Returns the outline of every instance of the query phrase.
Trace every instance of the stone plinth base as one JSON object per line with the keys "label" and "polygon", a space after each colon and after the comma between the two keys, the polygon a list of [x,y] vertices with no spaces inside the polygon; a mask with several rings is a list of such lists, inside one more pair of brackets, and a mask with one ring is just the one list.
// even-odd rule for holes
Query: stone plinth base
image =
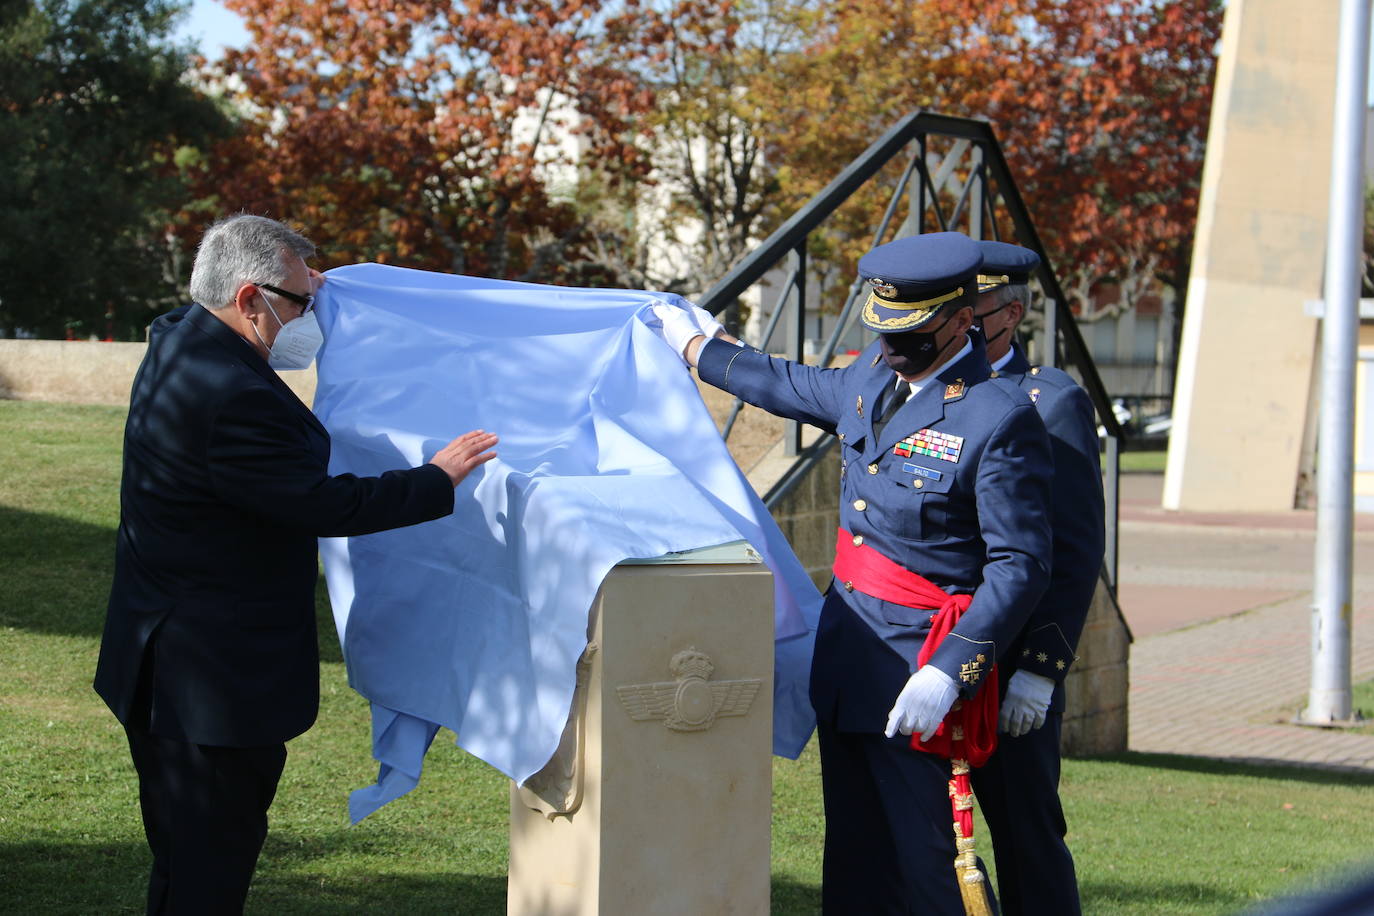
{"label": "stone plinth base", "polygon": [[766,914],[769,909],[773,601],[772,576],[760,562],[621,565],[608,576],[592,609],[589,649],[580,668],[574,715],[559,754],[523,788],[512,787],[508,913],[553,916],[580,914]]}

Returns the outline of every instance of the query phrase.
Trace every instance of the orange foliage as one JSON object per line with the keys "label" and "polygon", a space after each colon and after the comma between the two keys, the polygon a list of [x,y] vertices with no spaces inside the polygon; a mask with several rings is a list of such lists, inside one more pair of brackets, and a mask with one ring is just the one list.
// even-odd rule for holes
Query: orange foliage
{"label": "orange foliage", "polygon": [[[1109,5],[1092,0],[926,0],[894,5],[884,0],[839,0],[816,11],[811,31],[817,36],[803,55],[788,63],[768,104],[775,113],[774,156],[783,164],[780,177],[793,206],[815,192],[902,115],[922,109],[992,121],[1014,175],[1057,271],[1083,296],[1092,283],[1145,271],[1183,290],[1189,260],[1222,14],[1217,0],[1124,0]],[[876,189],[850,215],[843,252],[849,264],[867,244],[886,189]]]}
{"label": "orange foliage", "polygon": [[[574,176],[578,156],[588,157],[611,182],[643,173],[645,159],[635,144],[636,118],[652,104],[653,94],[623,66],[627,50],[655,44],[655,19],[639,14],[634,0],[467,0],[225,0],[228,7],[243,16],[253,38],[246,49],[230,53],[221,67],[244,119],[239,134],[210,153],[199,187],[218,213],[246,210],[298,223],[321,247],[326,263],[379,260],[460,273],[559,281],[567,249],[584,243],[587,226],[572,198],[575,187],[551,189],[549,174]],[[558,142],[574,136],[578,151],[565,153]]]}

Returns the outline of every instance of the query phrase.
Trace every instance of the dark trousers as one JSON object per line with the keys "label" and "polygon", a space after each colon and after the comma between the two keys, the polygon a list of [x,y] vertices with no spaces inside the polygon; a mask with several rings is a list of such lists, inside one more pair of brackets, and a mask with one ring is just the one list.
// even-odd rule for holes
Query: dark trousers
{"label": "dark trousers", "polygon": [[911,749],[907,735],[889,739],[879,734],[837,732],[825,723],[817,724],[826,818],[822,897],[824,914],[921,914],[925,916],[965,916],[954,870],[953,816],[948,791],[950,761]]}
{"label": "dark trousers", "polygon": [[1066,824],[1058,792],[1060,773],[1059,745],[1062,715],[1051,712],[1043,726],[1015,739],[999,733],[997,751],[985,766],[972,771],[972,781],[978,805],[992,835],[1000,902],[1005,915],[1043,914],[1047,916],[1075,916],[1080,910],[1074,863],[1065,841]]}
{"label": "dark trousers", "polygon": [[154,858],[146,907],[149,914],[242,914],[251,878],[267,832],[267,814],[286,760],[285,744],[246,748],[210,747],[160,737],[126,727],[133,762],[139,777],[140,804],[147,839]]}

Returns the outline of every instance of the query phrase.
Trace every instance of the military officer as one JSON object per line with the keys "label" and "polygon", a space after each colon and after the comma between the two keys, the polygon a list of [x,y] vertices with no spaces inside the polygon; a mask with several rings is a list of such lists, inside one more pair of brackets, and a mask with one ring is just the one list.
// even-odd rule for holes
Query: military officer
{"label": "military officer", "polygon": [[1013,337],[1029,302],[1028,280],[1041,261],[1032,250],[1002,242],[980,241],[983,258],[975,316],[984,336],[992,375],[1015,383],[1035,405],[1048,431],[1055,465],[1052,489],[1053,564],[1050,584],[1000,667],[1002,695],[998,748],[986,765],[972,772],[973,787],[994,842],[999,895],[1005,915],[1080,913],[1073,859],[1064,840],[1066,827],[1058,792],[1060,769],[1059,741],[1064,699],[1064,683],[1099,577],[1104,549],[1104,507],[1093,407],[1085,391],[1063,370],[1030,365]]}
{"label": "military officer", "polygon": [[[993,667],[1019,633],[1049,579],[1049,481],[1052,465],[1045,429],[1029,399],[1009,381],[991,379],[981,338],[970,334],[981,254],[975,242],[958,233],[939,233],[901,239],[874,249],[858,265],[872,288],[860,317],[880,337],[847,368],[823,369],[769,357],[728,338],[709,317],[694,325],[690,312],[662,306],[663,335],[703,379],[771,412],[837,433],[842,451],[840,527],[834,579],[820,615],[809,690],[817,714],[826,819],[823,890],[824,912],[964,914],[960,890],[954,878],[949,758],[915,749],[950,737],[940,725],[958,699],[961,709],[994,694]],[[922,666],[916,663],[934,626],[946,633]]]}

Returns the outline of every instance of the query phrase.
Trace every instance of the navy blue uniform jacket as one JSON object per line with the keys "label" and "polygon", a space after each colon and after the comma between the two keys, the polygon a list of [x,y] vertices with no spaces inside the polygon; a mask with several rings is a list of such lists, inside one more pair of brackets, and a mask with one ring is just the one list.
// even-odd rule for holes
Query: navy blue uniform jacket
{"label": "navy blue uniform jacket", "polygon": [[[950,592],[974,595],[967,613],[930,659],[971,697],[1022,629],[1048,582],[1051,552],[1049,511],[1052,460],[1044,426],[1027,395],[1005,380],[991,379],[981,340],[974,340],[972,351],[923,383],[922,389],[897,411],[876,442],[871,424],[898,378],[882,361],[877,341],[843,369],[819,369],[712,339],[701,349],[699,377],[775,414],[806,422],[839,435],[842,452],[840,525],[863,544]],[[932,613],[889,603],[834,583],[821,615],[812,667],[811,695],[818,717],[844,731],[882,732],[892,704],[912,671],[931,622]],[[926,430],[940,434],[943,457],[898,454],[899,443]]]}
{"label": "navy blue uniform jacket", "polygon": [[310,728],[318,709],[318,650],[314,608],[318,536],[359,535],[440,517],[452,512],[453,488],[444,470],[429,464],[372,478],[327,475],[330,441],[325,429],[266,362],[225,324],[200,306],[188,306],[156,319],[133,388],[126,427],[115,570],[94,686],[122,723],[165,737],[218,746],[259,746],[280,743]]}
{"label": "navy blue uniform jacket", "polygon": [[[1037,407],[1048,432],[1055,466],[1051,515],[1053,534],[1053,567],[1050,583],[1021,636],[1012,648],[1004,674],[1023,668],[1062,683],[1076,657],[1075,651],[1100,575],[1105,546],[1104,504],[1094,410],[1087,394],[1067,373],[1052,367],[1032,367],[1014,344],[1013,354],[997,375],[1019,386]],[[1054,709],[1062,707],[1062,691],[1057,691]]]}

